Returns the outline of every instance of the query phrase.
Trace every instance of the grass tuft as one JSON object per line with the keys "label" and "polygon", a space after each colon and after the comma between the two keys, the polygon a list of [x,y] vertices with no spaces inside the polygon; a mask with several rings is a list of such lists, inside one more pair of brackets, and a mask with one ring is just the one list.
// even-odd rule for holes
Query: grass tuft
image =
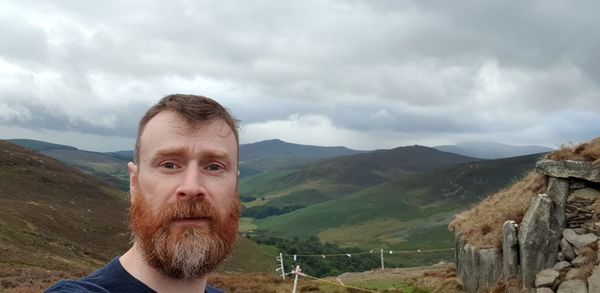
{"label": "grass tuft", "polygon": [[512,220],[518,223],[521,221],[527,209],[532,197],[542,192],[546,188],[545,176],[533,172],[531,172],[520,181],[483,200],[472,208],[456,216],[449,226],[450,230],[456,232],[460,231],[462,239],[478,248],[499,248],[501,245],[501,233],[503,223],[508,220]]}
{"label": "grass tuft", "polygon": [[583,143],[576,145],[564,145],[558,150],[548,154],[546,157],[547,159],[556,160],[575,160],[592,162],[596,164],[600,164],[600,137],[599,137],[589,142]]}

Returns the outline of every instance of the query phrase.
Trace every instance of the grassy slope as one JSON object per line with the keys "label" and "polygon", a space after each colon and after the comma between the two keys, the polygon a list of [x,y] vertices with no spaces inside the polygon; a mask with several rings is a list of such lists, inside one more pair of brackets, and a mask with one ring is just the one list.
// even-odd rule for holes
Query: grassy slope
{"label": "grassy slope", "polygon": [[49,156],[71,165],[88,174],[93,175],[110,184],[122,190],[128,190],[129,186],[128,181],[127,160],[102,153],[78,150],[58,149],[48,149],[39,152],[45,155]]}
{"label": "grassy slope", "polygon": [[86,175],[55,160],[5,142],[0,142],[0,163],[3,167],[0,171],[0,248],[0,266],[34,266],[49,269],[88,269],[96,266],[123,252],[128,246],[128,236],[126,223],[128,202],[124,193],[114,190],[91,176]]}
{"label": "grassy slope", "polygon": [[269,205],[281,207],[288,205],[310,205],[346,196],[363,189],[380,184],[402,175],[423,171],[449,164],[466,162],[474,159],[453,154],[438,151],[431,148],[419,146],[411,146],[373,152],[327,159],[294,169],[266,172],[243,178],[240,182],[240,195],[247,197],[263,198],[267,199],[250,203],[245,206]]}
{"label": "grassy slope", "polygon": [[452,242],[446,226],[456,212],[467,208],[470,203],[506,185],[520,176],[534,165],[538,156],[527,156],[516,158],[468,163],[436,169],[431,171],[408,175],[352,194],[348,196],[327,202],[314,205],[287,214],[254,221],[259,229],[286,236],[305,236],[318,235],[322,240],[339,242],[340,244],[362,246],[368,248],[382,246],[399,249],[450,247]]}
{"label": "grassy slope", "polygon": [[[127,211],[129,204],[128,195],[111,187],[91,176],[87,175],[56,160],[0,140],[0,291],[29,281],[42,282],[45,287],[58,278],[75,277],[89,272],[101,266],[112,258],[125,252],[130,246]],[[274,256],[277,252],[272,248],[258,245],[250,240],[240,237],[232,256],[222,269],[228,272],[240,272],[255,271],[272,273]]]}

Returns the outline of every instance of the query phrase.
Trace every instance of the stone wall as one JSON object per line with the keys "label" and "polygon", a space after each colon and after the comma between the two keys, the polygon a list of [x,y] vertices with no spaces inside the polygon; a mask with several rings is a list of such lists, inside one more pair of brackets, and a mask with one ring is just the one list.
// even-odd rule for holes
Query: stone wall
{"label": "stone wall", "polygon": [[[600,292],[600,222],[600,166],[587,162],[542,160],[536,164],[536,171],[546,175],[548,179],[546,192],[535,197],[531,201],[528,209],[520,224],[510,221],[505,222],[502,228],[502,249],[478,249],[460,239],[460,234],[455,235],[457,274],[462,280],[467,292],[480,292],[495,286],[503,281],[512,280],[520,280],[524,288],[539,292]],[[512,288],[516,292],[521,291],[516,288]]]}

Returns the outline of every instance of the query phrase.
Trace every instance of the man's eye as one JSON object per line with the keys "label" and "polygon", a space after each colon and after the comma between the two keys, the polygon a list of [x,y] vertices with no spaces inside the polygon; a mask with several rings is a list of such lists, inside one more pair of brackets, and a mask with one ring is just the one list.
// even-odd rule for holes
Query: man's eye
{"label": "man's eye", "polygon": [[161,164],[161,166],[167,169],[173,169],[177,168],[177,165],[175,163],[171,162],[164,162],[166,163]]}
{"label": "man's eye", "polygon": [[210,171],[221,171],[223,169],[221,165],[217,164],[210,164],[209,166],[208,164],[207,170]]}

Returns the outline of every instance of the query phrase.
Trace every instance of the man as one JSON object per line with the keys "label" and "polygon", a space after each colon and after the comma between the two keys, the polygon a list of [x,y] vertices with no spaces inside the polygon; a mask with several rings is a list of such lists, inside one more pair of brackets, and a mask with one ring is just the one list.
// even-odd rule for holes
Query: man
{"label": "man", "polygon": [[221,292],[207,285],[207,274],[214,270],[231,251],[236,238],[240,211],[237,189],[239,140],[237,122],[220,104],[206,97],[176,94],[165,97],[147,111],[139,124],[135,150],[135,163],[129,162],[131,203],[130,216],[134,244],[125,254],[112,260],[109,264],[88,276],[76,281],[62,281],[49,288],[48,292]]}

